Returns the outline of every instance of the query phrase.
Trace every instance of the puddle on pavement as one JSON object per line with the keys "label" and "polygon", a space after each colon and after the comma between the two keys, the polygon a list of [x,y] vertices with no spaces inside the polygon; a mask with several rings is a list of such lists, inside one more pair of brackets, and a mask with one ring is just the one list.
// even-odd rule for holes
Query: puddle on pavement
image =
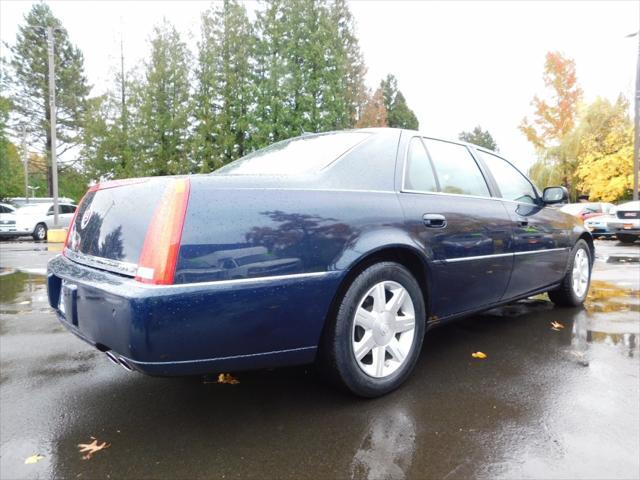
{"label": "puddle on pavement", "polygon": [[39,311],[46,309],[47,302],[46,293],[46,276],[33,274],[16,271],[11,273],[0,276],[0,313],[7,314],[19,314],[33,312],[34,308]]}
{"label": "puddle on pavement", "polygon": [[614,312],[622,312],[627,311],[640,312],[640,299],[639,292],[630,288],[621,287],[609,282],[599,280],[595,280],[591,282],[589,294],[585,302],[585,307],[588,312],[603,312],[607,313]]}
{"label": "puddle on pavement", "polygon": [[624,264],[627,263],[640,263],[640,256],[624,256],[614,255],[608,257],[606,262],[609,263],[620,263]]}
{"label": "puddle on pavement", "polygon": [[514,318],[524,315],[539,315],[553,312],[562,313],[561,323],[572,330],[571,353],[580,363],[588,365],[587,347],[592,343],[607,345],[620,350],[626,356],[631,357],[640,356],[640,296],[637,290],[620,286],[607,281],[595,280],[591,283],[590,290],[583,309],[563,309],[558,311],[545,293],[485,312],[488,316]]}

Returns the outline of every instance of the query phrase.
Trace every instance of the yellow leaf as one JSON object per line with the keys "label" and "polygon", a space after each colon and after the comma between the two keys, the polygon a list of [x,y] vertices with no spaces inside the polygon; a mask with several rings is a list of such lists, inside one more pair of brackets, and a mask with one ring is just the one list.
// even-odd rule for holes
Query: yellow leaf
{"label": "yellow leaf", "polygon": [[240,382],[234,377],[231,374],[227,373],[222,373],[220,374],[219,374],[217,383],[224,384],[239,384]]}
{"label": "yellow leaf", "polygon": [[475,358],[479,359],[483,359],[487,358],[487,355],[484,353],[480,351],[472,353],[472,357]]}
{"label": "yellow leaf", "polygon": [[34,464],[38,462],[42,459],[44,458],[44,456],[37,454],[27,457],[24,463],[27,464]]}
{"label": "yellow leaf", "polygon": [[558,322],[554,321],[551,323],[552,330],[557,331],[559,331],[564,328],[564,325]]}
{"label": "yellow leaf", "polygon": [[94,440],[89,444],[78,444],[79,449],[80,453],[87,453],[82,458],[85,460],[90,459],[93,454],[99,451],[110,447],[110,444],[103,442],[100,444],[98,444],[98,440],[93,437],[90,437]]}

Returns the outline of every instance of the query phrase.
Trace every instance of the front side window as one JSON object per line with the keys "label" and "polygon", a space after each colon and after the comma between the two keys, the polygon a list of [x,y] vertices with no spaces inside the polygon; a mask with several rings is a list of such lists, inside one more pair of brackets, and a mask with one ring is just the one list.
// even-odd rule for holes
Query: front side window
{"label": "front side window", "polygon": [[429,158],[421,140],[415,136],[410,143],[407,158],[407,165],[405,174],[404,189],[424,192],[435,192],[438,190],[435,178]]}
{"label": "front side window", "polygon": [[425,139],[426,146],[436,171],[441,191],[447,193],[490,197],[489,189],[477,164],[466,147],[456,144],[439,140]]}
{"label": "front side window", "polygon": [[478,151],[479,155],[486,164],[498,184],[502,198],[519,202],[533,204],[537,204],[537,196],[531,183],[515,168],[505,160],[497,156],[482,151]]}
{"label": "front side window", "polygon": [[370,136],[372,134],[365,132],[340,132],[336,133],[303,136],[279,142],[265,148],[256,151],[229,164],[217,170],[213,174],[238,175],[287,175],[306,174],[316,172],[327,166],[355,146]]}

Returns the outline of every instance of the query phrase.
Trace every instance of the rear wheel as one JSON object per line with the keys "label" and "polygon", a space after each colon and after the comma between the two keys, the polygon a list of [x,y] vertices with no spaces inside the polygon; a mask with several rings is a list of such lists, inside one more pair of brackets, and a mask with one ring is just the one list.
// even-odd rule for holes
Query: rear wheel
{"label": "rear wheel", "polygon": [[567,272],[560,286],[556,289],[548,292],[549,297],[556,305],[568,307],[576,307],[581,305],[584,301],[588,293],[592,265],[591,252],[587,244],[584,240],[579,240],[574,247]]}
{"label": "rear wheel", "polygon": [[46,240],[47,234],[47,228],[45,224],[41,223],[37,224],[32,235],[35,241],[42,241]]}
{"label": "rear wheel", "polygon": [[634,235],[626,234],[618,234],[616,235],[619,241],[623,243],[630,243],[628,244],[634,243],[637,239],[638,237]]}
{"label": "rear wheel", "polygon": [[319,354],[320,367],[331,380],[355,394],[365,397],[376,397],[392,391],[405,381],[413,369],[420,352],[425,329],[425,308],[421,289],[412,274],[399,263],[383,262],[368,268],[355,278],[341,300],[336,316],[327,326]]}

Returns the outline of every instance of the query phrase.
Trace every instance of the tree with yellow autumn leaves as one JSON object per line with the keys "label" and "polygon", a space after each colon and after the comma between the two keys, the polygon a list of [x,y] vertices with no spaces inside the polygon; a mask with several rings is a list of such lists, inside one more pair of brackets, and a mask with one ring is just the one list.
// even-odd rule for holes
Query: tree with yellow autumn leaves
{"label": "tree with yellow autumn leaves", "polygon": [[589,105],[582,103],[582,91],[578,84],[574,61],[557,52],[549,52],[546,57],[543,78],[549,93],[543,100],[536,95],[531,103],[534,108],[533,119],[524,118],[519,128],[536,148],[539,158],[529,171],[531,178],[541,187],[557,184],[562,184],[570,190],[573,200],[580,195],[588,195],[591,200],[618,201],[631,197],[633,169],[633,126],[628,112],[629,108],[627,100],[621,95],[615,103],[599,97]]}

